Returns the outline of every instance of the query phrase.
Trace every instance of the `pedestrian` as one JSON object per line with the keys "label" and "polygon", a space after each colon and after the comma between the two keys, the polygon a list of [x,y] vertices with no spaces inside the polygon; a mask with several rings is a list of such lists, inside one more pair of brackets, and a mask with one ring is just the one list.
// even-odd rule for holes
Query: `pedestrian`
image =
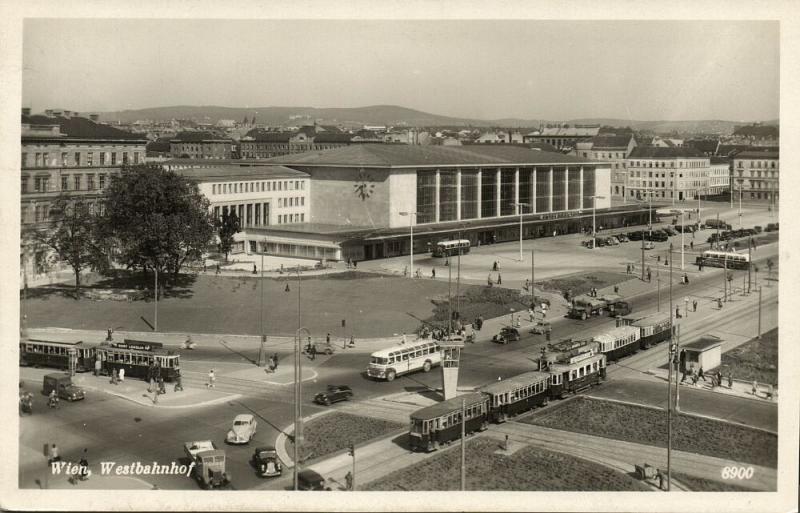
{"label": "pedestrian", "polygon": [[732,389],[733,378],[733,374],[731,370],[728,375],[727,377],[728,387],[730,389]]}
{"label": "pedestrian", "polygon": [[176,369],[175,379],[174,392],[180,391],[184,391],[182,384],[182,377],[180,371],[180,369]]}
{"label": "pedestrian", "polygon": [[697,300],[693,300],[693,312],[696,312],[697,310],[697,304],[698,304]]}
{"label": "pedestrian", "polygon": [[617,294],[619,293],[619,287],[618,285],[614,285],[614,293]]}
{"label": "pedestrian", "polygon": [[215,267],[215,274],[218,275],[220,274],[220,266],[218,262]]}
{"label": "pedestrian", "polygon": [[504,443],[504,450],[507,451],[508,451],[509,447],[509,435],[506,434],[505,436]]}
{"label": "pedestrian", "polygon": [[357,261],[353,261],[353,267],[354,269],[357,268]]}
{"label": "pedestrian", "polygon": [[752,384],[752,388],[751,391],[753,396],[756,397],[757,397],[758,385],[757,381],[754,380]]}
{"label": "pedestrian", "polygon": [[257,267],[255,263],[253,265],[253,269],[252,274],[257,274]]}
{"label": "pedestrian", "polygon": [[316,346],[312,344],[310,348],[310,358],[312,361],[315,360],[316,354]]}
{"label": "pedestrian", "polygon": [[500,285],[502,284],[502,278],[500,273],[498,273],[498,275],[497,284]]}
{"label": "pedestrian", "polygon": [[656,478],[658,479],[659,483],[659,489],[664,490],[663,486],[664,476],[660,469],[656,468]]}
{"label": "pedestrian", "polygon": [[650,282],[651,280],[651,272],[649,268],[648,267],[647,274],[647,281]]}
{"label": "pedestrian", "polygon": [[112,337],[113,331],[111,327],[110,327],[108,328],[107,329],[107,336],[106,341],[112,341],[113,339]]}
{"label": "pedestrian", "polygon": [[681,317],[678,305],[677,307],[676,305],[675,316],[676,319],[681,318]]}
{"label": "pedestrian", "polygon": [[408,266],[405,266],[404,269],[403,273],[404,277],[407,277],[408,275]]}
{"label": "pedestrian", "polygon": [[276,353],[274,353],[272,359],[273,357],[273,362],[274,368],[273,366],[274,371],[277,371],[278,366],[279,362],[278,354]]}
{"label": "pedestrian", "polygon": [[329,347],[331,343],[331,337],[330,333],[327,333],[326,338],[326,343]]}
{"label": "pedestrian", "polygon": [[698,377],[696,369],[693,369],[692,372],[692,385],[695,386],[696,386],[699,378]]}
{"label": "pedestrian", "polygon": [[216,379],[215,373],[214,369],[211,369],[208,374],[208,377],[207,388],[214,388]]}
{"label": "pedestrian", "polygon": [[668,258],[665,258],[665,266],[669,266],[669,262]]}
{"label": "pedestrian", "polygon": [[659,264],[661,260],[661,256],[659,254],[657,257],[657,261]]}
{"label": "pedestrian", "polygon": [[80,474],[80,480],[87,480],[89,476],[88,449],[84,448],[82,456],[79,462]]}
{"label": "pedestrian", "polygon": [[684,284],[688,285],[689,283],[689,281],[688,274],[684,273]]}
{"label": "pedestrian", "polygon": [[111,373],[110,384],[117,385],[118,383],[118,378],[117,369],[113,367],[112,366]]}
{"label": "pedestrian", "polygon": [[530,321],[532,324],[535,320],[534,310],[531,308],[529,308],[528,311]]}
{"label": "pedestrian", "polygon": [[162,376],[159,376],[158,381],[158,393],[161,394],[165,394],[166,392],[165,384],[164,380]]}
{"label": "pedestrian", "polygon": [[345,477],[346,484],[346,488],[348,491],[352,491],[353,487],[353,477],[352,472],[348,471]]}
{"label": "pedestrian", "polygon": [[436,275],[435,270],[435,268],[432,268],[431,273],[431,279],[435,279]]}
{"label": "pedestrian", "polygon": [[120,383],[124,383],[125,374],[125,370],[124,367],[120,367],[119,369],[118,376],[118,382]]}
{"label": "pedestrian", "polygon": [[49,449],[48,456],[49,454],[48,464],[51,464],[58,461],[61,461],[61,458],[59,454],[59,450],[55,443],[53,443]]}
{"label": "pedestrian", "polygon": [[702,366],[700,366],[698,374],[698,377],[704,381],[704,382],[706,381],[704,373],[704,370]]}
{"label": "pedestrian", "polygon": [[690,241],[690,249],[693,250],[693,241]]}
{"label": "pedestrian", "polygon": [[349,345],[351,348],[355,347],[354,337],[355,336],[351,335]]}
{"label": "pedestrian", "polygon": [[98,356],[95,361],[94,368],[94,374],[95,376],[99,376],[101,371],[102,365],[101,361],[99,356]]}
{"label": "pedestrian", "polygon": [[403,346],[406,342],[406,335],[404,332],[401,337],[401,343]]}

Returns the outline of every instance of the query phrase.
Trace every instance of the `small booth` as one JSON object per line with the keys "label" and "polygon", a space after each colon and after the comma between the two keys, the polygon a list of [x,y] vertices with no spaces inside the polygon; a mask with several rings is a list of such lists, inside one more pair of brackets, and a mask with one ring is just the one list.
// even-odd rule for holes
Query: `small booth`
{"label": "small booth", "polygon": [[701,368],[706,372],[712,369],[719,367],[721,363],[721,351],[722,339],[712,335],[704,335],[697,340],[681,347],[680,365],[681,371],[690,373],[695,369],[699,370]]}

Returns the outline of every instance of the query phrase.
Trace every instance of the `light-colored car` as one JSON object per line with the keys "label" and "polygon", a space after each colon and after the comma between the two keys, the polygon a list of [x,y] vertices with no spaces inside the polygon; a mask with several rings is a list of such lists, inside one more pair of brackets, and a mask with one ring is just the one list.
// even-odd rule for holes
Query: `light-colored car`
{"label": "light-colored car", "polygon": [[651,250],[655,248],[655,246],[654,242],[650,241],[645,241],[643,244],[643,248],[646,250]]}
{"label": "light-colored car", "polygon": [[231,444],[245,444],[251,441],[255,434],[257,429],[257,422],[252,414],[240,414],[235,417],[232,427],[227,434],[226,441]]}
{"label": "light-colored car", "polygon": [[620,245],[620,242],[618,238],[614,236],[611,236],[606,239],[608,244],[613,246],[617,246]]}

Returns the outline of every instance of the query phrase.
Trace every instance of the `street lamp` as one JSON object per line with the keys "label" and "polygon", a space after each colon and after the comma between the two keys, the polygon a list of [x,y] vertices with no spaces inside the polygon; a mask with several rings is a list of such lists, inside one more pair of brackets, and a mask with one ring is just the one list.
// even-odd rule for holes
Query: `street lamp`
{"label": "street lamp", "polygon": [[742,189],[743,181],[739,179],[739,206],[738,210],[739,224],[739,228],[741,231],[742,227]]}
{"label": "street lamp", "polygon": [[592,199],[592,210],[593,232],[593,242],[592,249],[596,249],[596,199],[605,199],[605,196],[597,195],[588,196]]}
{"label": "street lamp", "polygon": [[299,458],[299,447],[303,440],[302,423],[302,415],[301,398],[302,382],[301,349],[302,339],[299,333],[304,332],[310,339],[310,333],[308,329],[301,327],[296,330],[294,353],[295,397],[294,420],[294,440],[293,457],[294,461],[293,476],[293,487],[296,492],[299,488],[299,483],[298,478],[300,461]]}
{"label": "street lamp", "polygon": [[410,212],[404,211],[398,213],[402,216],[409,216],[410,236],[410,277],[414,277],[413,252],[413,225],[415,220],[418,213],[416,212]]}
{"label": "street lamp", "polygon": [[526,203],[512,203],[512,205],[516,207],[519,217],[519,261],[522,262],[523,260],[523,246],[522,248],[523,240],[523,218],[522,207],[530,207],[530,204]]}

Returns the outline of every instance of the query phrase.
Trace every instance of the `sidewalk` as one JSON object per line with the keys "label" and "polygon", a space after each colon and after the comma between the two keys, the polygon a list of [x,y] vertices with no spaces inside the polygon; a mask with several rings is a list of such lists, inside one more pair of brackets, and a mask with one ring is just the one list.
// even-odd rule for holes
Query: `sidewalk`
{"label": "sidewalk", "polygon": [[[757,389],[755,395],[752,390],[753,383],[735,379],[732,382],[732,386],[728,388],[728,380],[724,375],[722,381],[722,386],[714,386],[711,381],[711,373],[707,373],[706,380],[699,380],[696,386],[691,383],[691,376],[687,375],[685,381],[681,382],[681,387],[688,387],[692,389],[701,390],[743,398],[752,399],[772,403],[777,403],[778,391],[777,387],[774,387],[773,398],[767,398],[767,388],[764,384],[760,384]],[[652,375],[665,381],[668,379],[668,369],[657,368],[647,371]]]}

